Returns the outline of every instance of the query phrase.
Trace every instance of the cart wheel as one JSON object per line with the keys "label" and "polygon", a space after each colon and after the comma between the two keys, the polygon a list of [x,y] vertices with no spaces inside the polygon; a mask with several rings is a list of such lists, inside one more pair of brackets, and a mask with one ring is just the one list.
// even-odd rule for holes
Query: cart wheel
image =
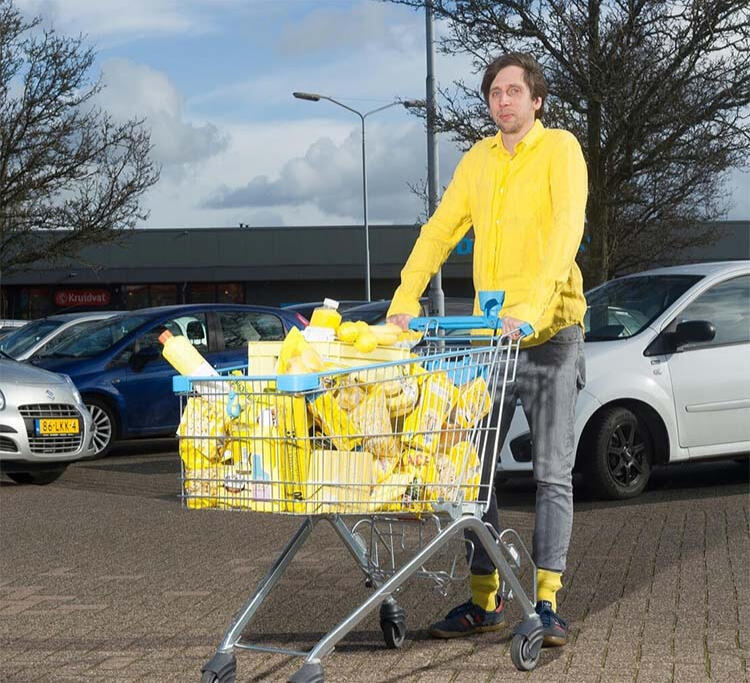
{"label": "cart wheel", "polygon": [[307,662],[289,679],[289,683],[324,683],[324,675],[321,663]]}
{"label": "cart wheel", "polygon": [[382,621],[381,626],[385,642],[388,648],[395,649],[399,648],[403,645],[406,635],[406,626],[404,621]]}
{"label": "cart wheel", "polygon": [[212,659],[207,662],[202,669],[202,674],[201,683],[235,683],[236,679],[236,659],[233,653],[223,653],[217,652]]}
{"label": "cart wheel", "polygon": [[541,650],[541,640],[536,646],[532,646],[528,637],[520,633],[513,636],[511,644],[511,659],[515,667],[520,671],[530,671],[534,669],[539,661]]}

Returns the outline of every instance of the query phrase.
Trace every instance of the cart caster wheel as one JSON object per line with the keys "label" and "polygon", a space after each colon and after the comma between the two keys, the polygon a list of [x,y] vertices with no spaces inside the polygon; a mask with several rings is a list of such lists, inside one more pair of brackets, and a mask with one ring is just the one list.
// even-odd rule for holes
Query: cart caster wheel
{"label": "cart caster wheel", "polygon": [[381,625],[385,642],[388,648],[395,649],[400,648],[404,643],[406,635],[406,626],[404,621],[383,621]]}
{"label": "cart caster wheel", "polygon": [[526,635],[519,633],[513,636],[510,653],[513,664],[520,671],[530,671],[534,669],[539,661],[541,650],[541,639],[538,643],[533,644]]}
{"label": "cart caster wheel", "polygon": [[202,674],[201,683],[236,683],[236,659],[233,653],[223,653],[219,652],[202,667]]}
{"label": "cart caster wheel", "polygon": [[289,679],[289,683],[324,683],[324,674],[323,669],[320,663],[307,662]]}

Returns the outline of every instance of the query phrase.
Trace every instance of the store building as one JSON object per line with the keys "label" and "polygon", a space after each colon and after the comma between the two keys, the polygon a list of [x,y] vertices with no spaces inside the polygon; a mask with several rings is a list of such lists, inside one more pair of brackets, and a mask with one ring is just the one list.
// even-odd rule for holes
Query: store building
{"label": "store building", "polygon": [[[63,310],[129,309],[168,304],[215,301],[265,304],[269,305],[318,300],[325,296],[342,299],[365,299],[365,240],[362,226],[311,227],[168,229],[136,229],[123,233],[118,243],[84,248],[77,259],[54,263],[40,263],[2,278],[0,285],[0,318],[34,318]],[[418,233],[418,226],[391,226],[370,227],[371,298],[390,298]],[[750,221],[732,221],[717,224],[723,237],[712,247],[692,254],[689,250],[673,256],[672,263],[750,258]],[[447,296],[464,297],[473,295],[471,263],[474,240],[471,233],[459,242],[443,268],[443,288]]]}

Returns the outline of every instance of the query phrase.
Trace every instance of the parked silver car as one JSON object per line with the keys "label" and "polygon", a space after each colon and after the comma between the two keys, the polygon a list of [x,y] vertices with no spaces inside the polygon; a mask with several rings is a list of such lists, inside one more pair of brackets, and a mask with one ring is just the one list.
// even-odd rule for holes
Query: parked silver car
{"label": "parked silver car", "polygon": [[52,315],[32,321],[0,339],[0,350],[17,360],[26,360],[40,352],[48,351],[53,346],[63,342],[75,332],[79,330],[82,325],[117,315],[117,311],[95,311],[91,312],[68,313]]}
{"label": "parked silver car", "polygon": [[91,419],[78,391],[68,376],[51,372],[13,360],[0,352],[0,471],[18,483],[49,484],[61,476],[70,462],[94,456]]}

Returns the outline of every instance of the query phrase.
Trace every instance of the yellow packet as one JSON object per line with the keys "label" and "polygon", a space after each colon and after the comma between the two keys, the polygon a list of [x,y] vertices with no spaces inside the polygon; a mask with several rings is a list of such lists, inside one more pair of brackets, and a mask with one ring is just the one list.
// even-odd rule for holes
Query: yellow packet
{"label": "yellow packet", "polygon": [[400,447],[397,439],[393,436],[385,393],[381,386],[376,385],[363,401],[350,413],[351,419],[363,436],[362,441],[363,450],[368,451],[381,460],[390,460],[397,461],[400,455]]}
{"label": "yellow packet", "polygon": [[419,388],[416,378],[409,377],[397,381],[398,391],[390,395],[387,395],[387,405],[391,418],[397,418],[402,417],[413,411],[417,403],[419,396]]}
{"label": "yellow packet", "polygon": [[404,419],[402,441],[417,449],[434,453],[438,447],[439,439],[439,430],[451,408],[454,395],[454,386],[444,371],[423,375],[419,400],[413,412]]}
{"label": "yellow packet", "polygon": [[186,506],[191,509],[215,508],[219,507],[220,489],[224,468],[216,463],[205,467],[184,469],[183,492],[186,502]]}
{"label": "yellow packet", "polygon": [[407,491],[408,486],[412,483],[413,477],[413,470],[400,470],[396,469],[389,476],[377,485],[373,487],[370,497],[370,506],[369,511],[408,511],[408,507],[404,504],[404,497]]}
{"label": "yellow packet", "polygon": [[353,451],[360,442],[359,431],[357,426],[348,413],[342,409],[332,392],[324,392],[315,397],[312,401],[308,401],[308,408],[324,433],[338,450],[347,451]]}
{"label": "yellow packet", "polygon": [[219,460],[219,455],[225,436],[225,424],[220,404],[217,412],[217,404],[201,396],[192,396],[187,399],[176,434],[180,437],[179,452],[186,467],[193,469],[202,465],[203,461],[215,462]]}
{"label": "yellow packet", "polygon": [[491,406],[491,399],[484,378],[479,376],[460,388],[454,411],[453,410],[454,421],[464,428],[470,429],[475,426],[478,422],[490,412]]}

